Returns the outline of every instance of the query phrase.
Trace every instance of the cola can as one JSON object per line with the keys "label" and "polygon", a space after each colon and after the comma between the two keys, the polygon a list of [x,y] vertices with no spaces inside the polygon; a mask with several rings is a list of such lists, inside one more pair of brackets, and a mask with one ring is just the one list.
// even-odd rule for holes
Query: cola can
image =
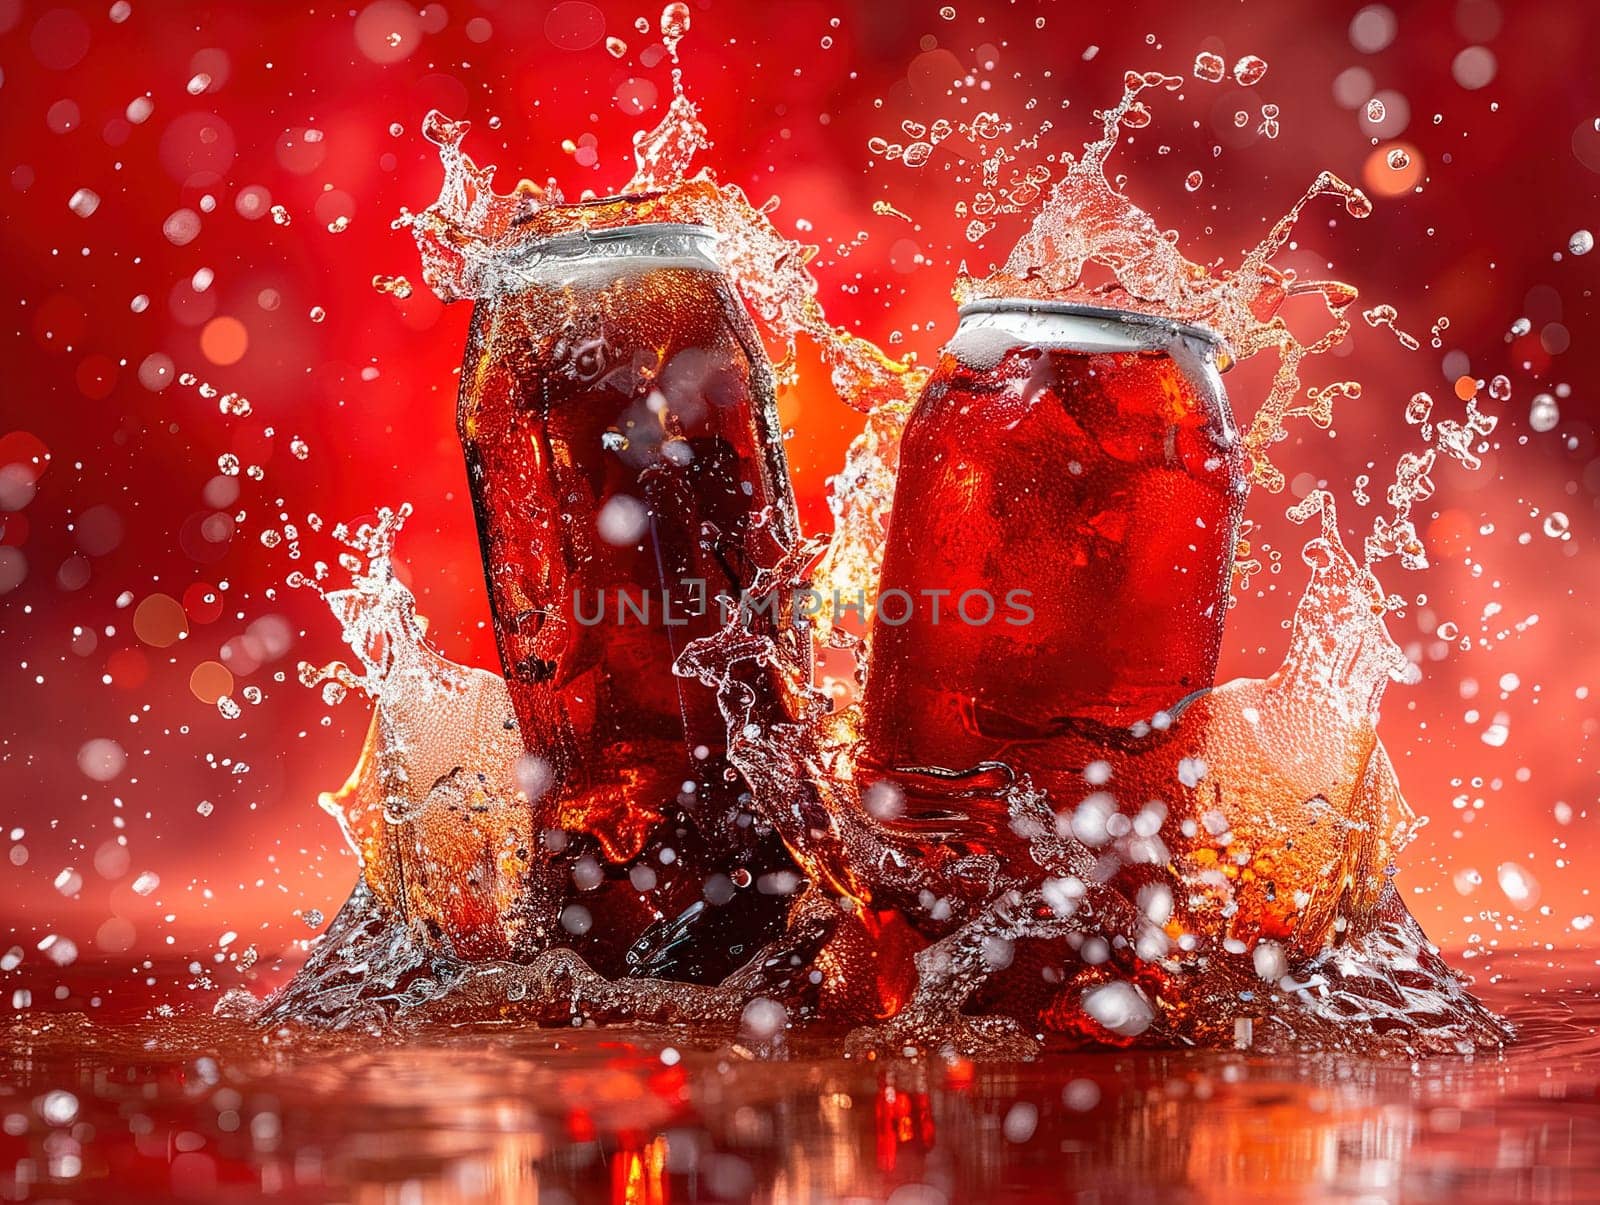
{"label": "cola can", "polygon": [[863,690],[862,721],[868,761],[888,768],[960,768],[995,759],[1025,770],[1048,762],[1065,745],[1163,721],[1184,699],[1214,683],[1246,485],[1244,455],[1219,374],[1226,360],[1220,340],[1204,329],[1125,311],[1042,301],[991,300],[968,304],[905,428]]}
{"label": "cola can", "polygon": [[[715,634],[763,569],[772,568],[797,539],[797,520],[778,427],[773,377],[759,338],[717,259],[717,236],[707,227],[673,222],[616,223],[639,211],[629,200],[609,200],[537,215],[542,227],[588,226],[545,236],[534,231],[487,266],[462,369],[458,417],[498,648],[527,753],[520,773],[542,847],[529,856],[550,859],[563,890],[552,921],[528,943],[571,945],[601,973],[717,981],[780,930],[794,876],[776,835],[752,814],[745,785],[726,757],[726,726],[714,689],[672,670],[688,642]],[[802,616],[747,611],[752,628],[811,656]],[[791,704],[776,676],[747,685],[776,718]]]}

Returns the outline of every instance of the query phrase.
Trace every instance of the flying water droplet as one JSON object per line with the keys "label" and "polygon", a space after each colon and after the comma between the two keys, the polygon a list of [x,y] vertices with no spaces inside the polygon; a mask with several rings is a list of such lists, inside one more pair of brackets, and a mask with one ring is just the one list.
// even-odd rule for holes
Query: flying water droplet
{"label": "flying water droplet", "polygon": [[676,61],[678,45],[690,29],[691,15],[688,6],[680,0],[675,0],[665,6],[661,13],[660,28],[663,43],[671,57]]}
{"label": "flying water droplet", "polygon": [[87,219],[98,209],[101,199],[97,193],[87,188],[79,188],[72,195],[68,203],[69,210],[81,218]]}
{"label": "flying water droplet", "polygon": [[1257,84],[1267,73],[1268,63],[1256,55],[1246,55],[1236,62],[1233,69],[1234,78],[1239,85],[1247,87]]}
{"label": "flying water droplet", "polygon": [[1551,393],[1539,393],[1532,400],[1529,413],[1529,426],[1536,432],[1543,433],[1554,429],[1560,421],[1559,404]]}
{"label": "flying water droplet", "polygon": [[1200,52],[1196,57],[1193,67],[1193,77],[1209,83],[1220,83],[1226,72],[1226,64],[1221,56],[1212,52]]}
{"label": "flying water droplet", "polygon": [[410,281],[404,276],[389,276],[380,274],[372,276],[372,286],[377,292],[391,295],[402,301],[412,296],[413,287]]}

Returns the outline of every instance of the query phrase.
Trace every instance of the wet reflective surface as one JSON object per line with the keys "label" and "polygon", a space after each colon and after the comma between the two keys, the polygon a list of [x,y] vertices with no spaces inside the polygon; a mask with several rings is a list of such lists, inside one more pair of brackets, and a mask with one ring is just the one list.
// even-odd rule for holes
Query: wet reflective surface
{"label": "wet reflective surface", "polygon": [[901,1205],[975,1200],[1180,1201],[1591,1201],[1600,1198],[1600,1004],[1592,955],[1498,956],[1491,975],[1476,962],[1482,996],[1518,1024],[1523,1037],[1507,1054],[1409,1063],[1320,1055],[1270,1059],[1243,1052],[1058,1051],[1030,1064],[844,1061],[822,1035],[791,1036],[786,1053],[760,1059],[723,1037],[659,1031],[455,1029],[397,1039],[256,1032],[239,1023],[182,1015],[115,1021],[115,1015],[29,1012],[7,1026],[0,1100],[0,1198],[8,1200],[274,1200],[314,1202],[892,1200]]}

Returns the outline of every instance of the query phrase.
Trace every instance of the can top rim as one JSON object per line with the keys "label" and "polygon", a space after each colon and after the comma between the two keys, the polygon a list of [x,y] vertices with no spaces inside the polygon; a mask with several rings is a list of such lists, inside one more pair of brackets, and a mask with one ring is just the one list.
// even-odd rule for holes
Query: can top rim
{"label": "can top rim", "polygon": [[1043,299],[1007,298],[989,298],[966,303],[958,308],[958,319],[973,314],[1015,312],[1087,317],[1132,325],[1155,328],[1171,334],[1196,338],[1220,349],[1226,347],[1226,340],[1220,333],[1209,327],[1133,310]]}
{"label": "can top rim", "polygon": [[549,238],[561,238],[571,234],[584,238],[633,238],[639,235],[673,234],[694,235],[709,238],[720,238],[716,230],[702,222],[635,222],[626,226],[604,226],[593,229],[587,226],[577,230],[563,230],[562,234],[553,234]]}
{"label": "can top rim", "polygon": [[630,238],[666,235],[678,235],[716,239],[721,237],[713,227],[699,223],[673,222],[649,222],[596,228],[583,227],[557,233],[534,241],[539,244],[568,239],[580,239],[588,241],[626,240]]}

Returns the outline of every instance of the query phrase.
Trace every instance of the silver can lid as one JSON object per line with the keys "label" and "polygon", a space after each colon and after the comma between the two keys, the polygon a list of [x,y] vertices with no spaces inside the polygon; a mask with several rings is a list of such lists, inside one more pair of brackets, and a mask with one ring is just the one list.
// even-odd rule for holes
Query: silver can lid
{"label": "silver can lid", "polygon": [[1132,310],[1042,299],[990,298],[967,303],[958,309],[958,318],[988,314],[1011,314],[1030,315],[1046,318],[1052,316],[1073,317],[1092,320],[1096,322],[1125,325],[1173,338],[1190,338],[1209,344],[1219,350],[1226,350],[1227,344],[1223,336],[1211,328]]}

